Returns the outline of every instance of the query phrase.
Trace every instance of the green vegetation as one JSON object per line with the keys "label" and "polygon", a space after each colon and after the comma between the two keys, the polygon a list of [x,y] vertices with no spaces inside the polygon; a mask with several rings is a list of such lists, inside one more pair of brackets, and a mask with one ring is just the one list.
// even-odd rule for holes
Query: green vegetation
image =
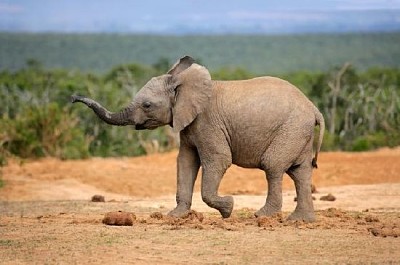
{"label": "green vegetation", "polygon": [[120,34],[24,34],[0,33],[0,70],[6,69],[14,71],[24,68],[26,60],[33,58],[40,61],[48,69],[72,69],[103,74],[116,65],[127,64],[133,62],[143,65],[149,65],[156,64],[160,58],[164,58],[172,62],[186,53],[196,58],[202,58],[207,67],[213,71],[226,67],[235,68],[240,67],[258,75],[287,73],[301,70],[310,71],[327,71],[333,67],[349,61],[358,69],[363,71],[373,66],[390,67],[400,67],[400,33],[323,34],[268,36],[263,35],[187,36],[126,35]]}
{"label": "green vegetation", "polygon": [[183,54],[191,54],[211,70],[213,78],[226,80],[251,78],[257,75],[276,75],[290,81],[301,89],[321,110],[326,120],[326,133],[323,146],[323,150],[338,150],[361,151],[386,146],[400,145],[400,53],[400,33],[290,36],[179,36],[77,35],[63,35],[41,34],[37,35],[0,33],[0,156],[0,165],[5,165],[7,157],[14,156],[25,158],[51,156],[63,159],[74,159],[92,156],[134,156],[171,149],[175,144],[170,129],[166,127],[151,131],[137,131],[122,127],[106,126],[83,105],[71,105],[70,96],[75,93],[88,96],[97,100],[114,112],[129,103],[134,94],[152,77],[166,72],[172,63]]}
{"label": "green vegetation", "polygon": [[[170,149],[174,146],[173,138],[167,126],[153,131],[137,131],[122,127],[106,126],[83,105],[71,105],[69,96],[75,93],[89,96],[97,100],[112,110],[117,110],[129,103],[134,94],[150,77],[164,72],[168,64],[161,58],[154,66],[143,66],[135,64],[117,66],[104,75],[82,73],[77,71],[57,70],[44,70],[37,61],[29,61],[25,68],[16,72],[0,71],[0,163],[4,164],[7,157],[11,155],[24,158],[50,156],[66,159],[84,158],[90,156],[133,156]],[[318,107],[323,113],[326,120],[326,132],[323,150],[339,150],[362,151],[384,146],[395,146],[400,144],[400,69],[371,69],[360,73],[348,63],[343,66],[323,73],[297,72],[281,76],[299,87]],[[255,75],[239,68],[223,68],[212,73],[213,79],[234,79],[249,78]]]}
{"label": "green vegetation", "polygon": [[284,77],[300,88],[318,107],[324,115],[326,123],[326,133],[323,146],[323,150],[336,150],[363,151],[385,146],[391,147],[400,145],[400,103],[400,70],[387,68],[373,68],[361,73],[356,71],[350,64],[346,64],[339,68],[335,68],[325,73],[295,73]]}
{"label": "green vegetation", "polygon": [[168,148],[168,139],[165,127],[152,131],[139,132],[125,128],[105,126],[83,106],[74,105],[70,104],[70,96],[75,93],[86,95],[97,99],[111,109],[117,110],[129,102],[133,95],[151,76],[159,74],[157,67],[147,67],[136,65],[117,66],[106,74],[101,76],[90,74],[84,74],[75,71],[45,70],[37,63],[30,61],[25,69],[13,73],[6,71],[0,72],[0,160],[4,165],[6,156],[15,155],[24,158],[32,157],[53,156],[65,159],[82,158],[91,156],[126,156],[139,155],[152,151],[150,143],[157,139],[157,151]]}

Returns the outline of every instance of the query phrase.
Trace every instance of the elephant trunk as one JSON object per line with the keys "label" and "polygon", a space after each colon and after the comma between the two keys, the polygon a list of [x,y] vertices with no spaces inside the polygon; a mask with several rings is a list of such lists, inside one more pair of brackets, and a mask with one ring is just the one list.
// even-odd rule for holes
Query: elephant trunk
{"label": "elephant trunk", "polygon": [[73,95],[71,98],[72,103],[78,102],[82,102],[83,103],[93,110],[98,117],[105,122],[111,125],[122,126],[130,125],[134,125],[134,122],[130,119],[132,110],[128,107],[125,108],[119,112],[115,112],[115,113],[109,111],[100,104],[92,99],[81,96]]}

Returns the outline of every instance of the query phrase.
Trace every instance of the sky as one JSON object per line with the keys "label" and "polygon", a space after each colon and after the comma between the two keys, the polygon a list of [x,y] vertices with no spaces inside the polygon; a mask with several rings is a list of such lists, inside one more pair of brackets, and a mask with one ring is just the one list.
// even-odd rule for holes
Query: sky
{"label": "sky", "polygon": [[400,0],[285,0],[241,0],[170,0],[166,1],[108,0],[0,0],[0,31],[47,32],[128,32],[151,33],[208,32],[263,31],[267,32],[295,30],[328,30],[339,30],[344,27],[349,27],[361,30],[372,29],[378,27],[400,29]]}

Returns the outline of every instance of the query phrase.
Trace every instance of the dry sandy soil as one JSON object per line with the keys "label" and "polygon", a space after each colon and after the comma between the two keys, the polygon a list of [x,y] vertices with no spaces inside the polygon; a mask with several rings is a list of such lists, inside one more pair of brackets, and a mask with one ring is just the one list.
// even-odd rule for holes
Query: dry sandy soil
{"label": "dry sandy soil", "polygon": [[[176,173],[175,164],[177,152],[158,154],[137,158],[95,158],[77,161],[61,161],[51,158],[33,161],[12,161],[2,169],[2,178],[6,185],[0,189],[0,264],[98,264],[103,263],[126,264],[265,264],[269,262],[280,264],[400,264],[400,148],[361,153],[326,152],[321,154],[318,169],[314,171],[313,181],[317,188],[314,203],[318,220],[314,223],[290,222],[285,219],[295,207],[294,196],[294,187],[289,177],[285,175],[283,184],[284,202],[282,214],[269,218],[255,218],[252,213],[263,205],[265,198],[266,184],[263,172],[235,167],[229,169],[220,187],[220,194],[234,194],[235,208],[232,218],[222,219],[218,213],[201,202],[199,191],[200,176],[194,196],[193,212],[184,219],[171,219],[165,214],[175,206]],[[110,226],[102,223],[103,216],[109,211],[122,211],[134,213],[136,217],[132,226]],[[96,194],[105,195],[105,202],[90,202],[91,197]],[[336,201],[321,201],[320,198],[330,193],[336,197]]]}

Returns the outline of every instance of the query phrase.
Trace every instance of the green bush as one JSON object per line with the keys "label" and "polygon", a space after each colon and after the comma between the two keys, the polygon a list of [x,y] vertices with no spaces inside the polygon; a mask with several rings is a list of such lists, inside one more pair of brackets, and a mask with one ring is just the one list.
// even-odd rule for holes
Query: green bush
{"label": "green bush", "polygon": [[[339,140],[339,136],[330,134],[325,130],[323,141],[321,149],[323,151],[333,151],[340,150],[340,146],[338,144]],[[317,133],[315,136],[315,142],[317,138]]]}
{"label": "green bush", "polygon": [[29,106],[25,107],[12,119],[6,116],[0,120],[1,133],[3,136],[2,148],[6,149],[11,153],[23,158],[34,157],[52,156],[64,159],[79,158],[89,157],[88,147],[90,142],[88,137],[76,126],[79,120],[74,114],[68,112],[66,108],[62,108],[56,103],[52,103],[44,106]]}
{"label": "green bush", "polygon": [[248,79],[254,77],[255,75],[241,68],[229,68],[225,67],[213,72],[212,75],[212,79],[217,80],[237,80]]}
{"label": "green bush", "polygon": [[371,144],[369,140],[365,137],[359,137],[354,140],[354,142],[351,147],[351,151],[366,151],[371,149]]}
{"label": "green bush", "polygon": [[[136,64],[122,65],[115,67],[103,75],[62,70],[45,70],[38,61],[30,61],[26,68],[16,72],[0,71],[0,165],[4,165],[8,156],[31,157],[53,156],[63,159],[83,158],[90,156],[133,156],[168,150],[175,146],[173,137],[169,128],[165,127],[150,131],[136,131],[126,127],[109,126],[100,121],[92,111],[82,104],[70,104],[70,95],[75,94],[85,95],[98,101],[112,111],[118,111],[129,103],[134,95],[151,77],[165,72],[169,65],[166,59],[162,59],[152,66],[144,66]],[[333,88],[341,68],[336,68],[324,73],[320,72],[316,73],[304,71],[292,73],[282,76],[300,88],[318,107],[325,117],[326,127],[322,150],[340,150],[359,151],[368,150],[384,146],[393,146],[400,145],[400,104],[400,69],[380,69],[376,68],[360,73],[350,67],[341,75],[341,85],[336,102],[333,102]],[[211,73],[214,79],[230,80],[252,78],[254,74],[239,68],[226,67]]]}
{"label": "green bush", "polygon": [[390,147],[394,147],[400,145],[400,133],[396,132],[376,132],[378,133],[370,134],[365,136],[361,136],[356,138],[351,146],[351,151],[365,151],[379,148],[385,146]]}

